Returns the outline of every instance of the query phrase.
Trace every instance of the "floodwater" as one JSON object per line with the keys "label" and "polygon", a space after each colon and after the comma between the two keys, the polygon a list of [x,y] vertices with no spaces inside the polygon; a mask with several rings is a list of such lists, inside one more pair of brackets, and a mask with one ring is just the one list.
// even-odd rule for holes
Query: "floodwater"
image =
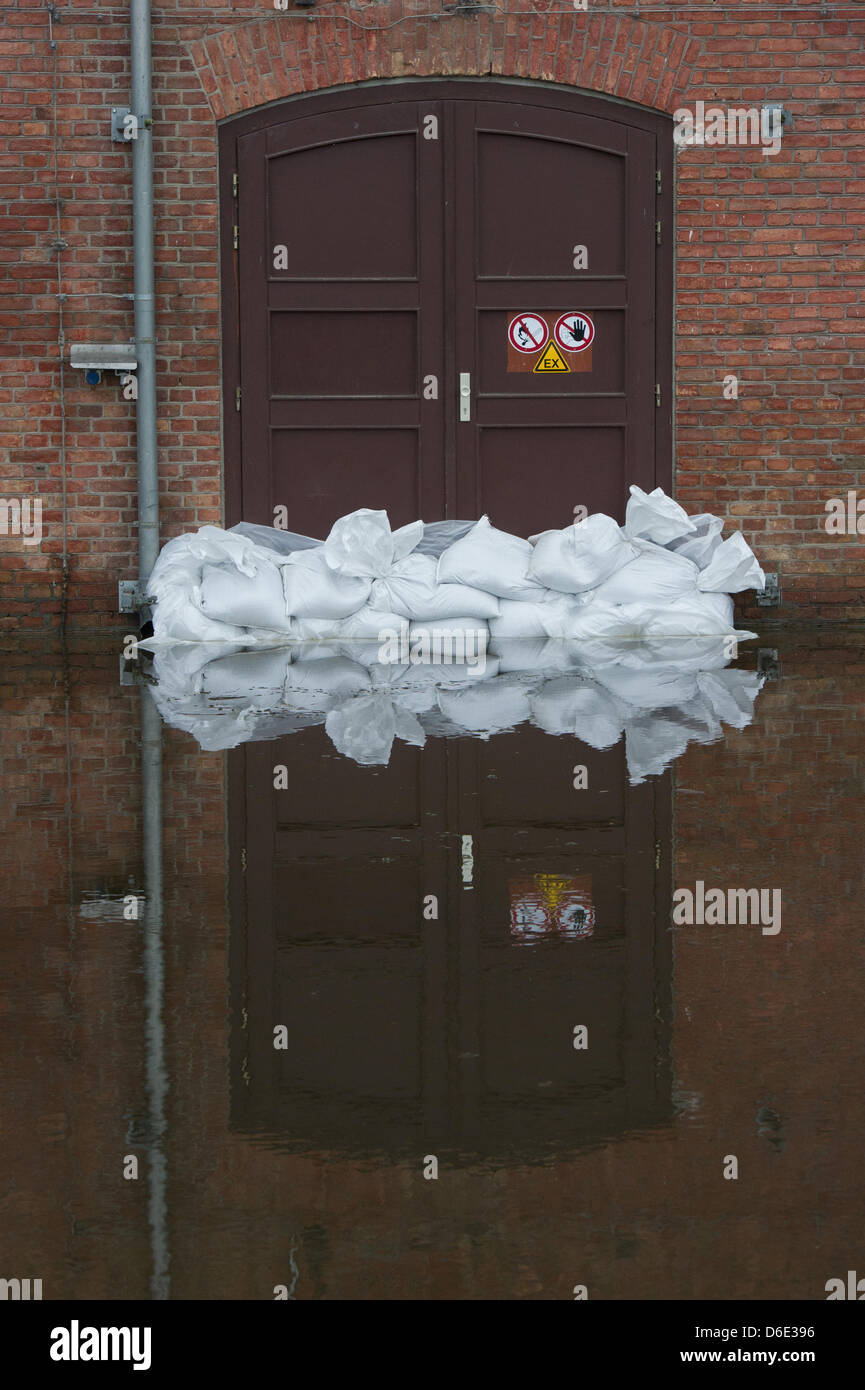
{"label": "floodwater", "polygon": [[[527,683],[499,676],[496,719],[479,717],[476,690],[453,689],[431,701],[344,686],[340,718],[271,709],[195,668],[192,695],[161,706],[119,657],[119,641],[80,641],[65,652],[18,644],[4,652],[1,683],[4,844],[0,1250],[5,1278],[42,1279],[44,1299],[572,1299],[578,1285],[593,1299],[826,1299],[825,1284],[863,1261],[864,1038],[862,634],[765,633],[737,662],[756,698],[740,725],[697,717],[689,690],[644,710],[622,739],[599,747],[597,702],[577,738],[567,677],[548,671],[522,718]],[[772,920],[671,922],[674,890],[761,889],[781,907]]]}

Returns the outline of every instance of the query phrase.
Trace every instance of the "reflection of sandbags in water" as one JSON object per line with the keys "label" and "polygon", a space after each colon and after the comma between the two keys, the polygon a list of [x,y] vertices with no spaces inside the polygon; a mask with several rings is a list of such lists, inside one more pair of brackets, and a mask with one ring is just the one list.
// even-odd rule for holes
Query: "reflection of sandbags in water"
{"label": "reflection of sandbags in water", "polygon": [[415,689],[456,687],[466,684],[474,684],[494,678],[499,672],[498,659],[485,653],[482,660],[474,664],[459,662],[443,664],[426,663],[404,664],[376,663],[368,666],[373,687],[377,689],[389,689],[395,692]]}
{"label": "reflection of sandbags in water", "polygon": [[550,680],[530,696],[529,702],[534,722],[547,733],[573,735],[587,745],[599,750],[611,747],[619,742],[626,718],[618,701],[599,684],[576,677],[561,677]]}
{"label": "reflection of sandbags in water", "polygon": [[662,709],[668,707],[684,705],[693,697],[697,689],[697,682],[695,673],[679,670],[673,665],[659,668],[647,666],[635,669],[622,665],[611,665],[598,672],[597,679],[603,687],[633,711]]}
{"label": "reflection of sandbags in water", "polygon": [[250,704],[271,706],[282,699],[287,671],[292,659],[291,648],[280,647],[253,651],[246,651],[212,660],[202,670],[198,689],[203,695],[218,699],[245,697]]}
{"label": "reflection of sandbags in water", "polygon": [[533,678],[502,675],[483,682],[473,687],[456,690],[438,690],[438,702],[441,713],[455,725],[483,737],[515,727],[530,717],[529,694]]}
{"label": "reflection of sandbags in water", "polygon": [[370,683],[368,672],[361,666],[342,657],[336,657],[323,660],[316,659],[295,661],[288,667],[285,684],[285,701],[289,707],[296,710],[315,711],[329,711],[336,703],[360,693],[369,691]]}
{"label": "reflection of sandbags in water", "polygon": [[691,737],[689,730],[683,727],[673,714],[666,710],[659,715],[646,714],[629,721],[626,727],[626,756],[629,776],[633,784],[641,783],[647,776],[658,775],[686,751]]}
{"label": "reflection of sandbags in water", "polygon": [[200,672],[214,659],[229,656],[245,649],[241,644],[226,642],[220,643],[203,642],[199,643],[179,643],[155,648],[153,658],[153,673],[161,699],[185,699],[195,694],[199,688]]}
{"label": "reflection of sandbags in water", "polygon": [[325,721],[325,729],[337,750],[362,765],[386,765],[389,760],[394,739],[398,738],[416,747],[423,747],[426,741],[426,734],[416,717],[408,710],[398,704],[383,690],[345,700],[330,710]]}
{"label": "reflection of sandbags in water", "polygon": [[699,673],[697,677],[698,687],[718,719],[728,726],[740,729],[745,728],[752,720],[754,703],[763,683],[763,678],[754,672],[733,669]]}

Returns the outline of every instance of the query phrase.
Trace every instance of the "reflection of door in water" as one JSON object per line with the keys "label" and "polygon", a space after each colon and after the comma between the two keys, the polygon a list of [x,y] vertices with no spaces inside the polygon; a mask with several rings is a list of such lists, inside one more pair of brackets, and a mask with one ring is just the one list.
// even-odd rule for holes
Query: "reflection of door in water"
{"label": "reflection of door in water", "polygon": [[[628,786],[622,747],[600,753],[528,726],[486,741],[431,738],[423,750],[396,743],[388,767],[363,768],[333,752],[322,727],[238,749],[230,756],[234,1124],[238,1129],[272,1133],[300,1148],[327,1147],[349,1152],[440,1152],[445,1149],[528,1155],[574,1147],[667,1117],[669,1110],[666,1001],[669,990],[669,786],[667,778],[635,788]],[[290,790],[273,791],[273,767],[282,762],[290,768]],[[573,790],[572,769],[577,761],[588,766],[589,790]],[[546,924],[541,938],[518,930],[529,918]],[[574,1049],[574,1029],[588,1029],[588,1049]],[[273,1048],[273,1029],[287,1028],[287,1048]],[[423,916],[429,894],[438,899],[438,919]],[[244,847],[247,873],[238,872]]]}
{"label": "reflection of door in water", "polygon": [[[671,142],[667,117],[600,99],[512,83],[449,81],[383,85],[295,100],[228,122],[221,134],[224,263],[226,484],[228,521],[272,522],[274,506],[286,506],[290,529],[322,537],[339,516],[362,506],[387,508],[393,524],[489,512],[494,524],[524,535],[570,523],[577,505],[622,517],[629,483],[671,485],[670,407]],[[570,358],[571,371],[548,374],[508,370],[508,329],[513,316],[529,311],[556,318],[578,310],[591,316],[596,332],[590,350]],[[459,380],[466,374],[468,419],[460,418]],[[656,223],[666,220],[667,232],[658,245]]]}

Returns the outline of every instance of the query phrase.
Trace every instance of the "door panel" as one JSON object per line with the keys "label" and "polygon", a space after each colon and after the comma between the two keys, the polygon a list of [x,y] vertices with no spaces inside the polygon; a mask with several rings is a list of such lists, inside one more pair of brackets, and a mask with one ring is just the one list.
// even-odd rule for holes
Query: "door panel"
{"label": "door panel", "polygon": [[[622,517],[629,482],[654,486],[655,143],[656,136],[610,122],[520,104],[459,103],[455,114],[457,163],[456,318],[457,371],[470,371],[475,385],[476,427],[457,426],[458,511],[470,517],[487,511],[497,526],[523,535],[569,524],[578,505]],[[588,312],[595,327],[590,370],[574,355],[567,371],[546,374],[509,370],[506,333],[515,314],[545,311],[550,319],[575,311]],[[585,247],[587,267],[574,270],[575,248]]]}
{"label": "door panel", "polygon": [[[229,520],[272,521],[274,506],[287,506],[290,528],[322,537],[340,515],[361,506],[387,508],[392,523],[489,513],[495,525],[523,534],[569,523],[577,505],[623,517],[629,482],[670,487],[670,192],[672,163],[665,117],[533,84],[447,80],[370,87],[294,100],[227,123],[221,134],[223,196],[239,231],[235,249],[229,222],[224,231],[226,511]],[[587,313],[596,328],[591,347],[567,357],[569,371],[508,370],[507,332],[514,314]],[[459,419],[458,373],[471,375],[470,419]],[[654,223],[666,213],[666,241],[657,246]],[[574,248],[586,246],[588,266],[574,268]],[[237,202],[231,200],[232,172],[239,175]],[[666,180],[659,199],[656,169]]]}
{"label": "door panel", "polygon": [[395,102],[290,120],[239,138],[239,272],[243,515],[245,519],[272,524],[274,507],[287,506],[291,529],[324,537],[338,516],[361,506],[387,507],[393,525],[444,514],[442,410],[423,408],[422,376],[441,372],[444,299],[441,228],[442,162],[423,158],[416,103]]}

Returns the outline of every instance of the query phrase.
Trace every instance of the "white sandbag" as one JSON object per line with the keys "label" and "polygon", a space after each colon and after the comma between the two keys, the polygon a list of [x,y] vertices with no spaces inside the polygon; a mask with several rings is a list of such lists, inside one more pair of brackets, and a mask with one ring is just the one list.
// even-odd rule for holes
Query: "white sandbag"
{"label": "white sandbag", "polygon": [[216,621],[203,613],[195,601],[195,590],[200,583],[204,565],[208,563],[220,564],[230,558],[242,574],[255,575],[256,546],[249,539],[239,536],[230,536],[219,527],[204,526],[195,534],[185,534],[166,543],[159,555],[146,584],[147,595],[153,600],[153,637],[147,640],[148,647],[181,642],[245,642],[249,636],[243,626]]}
{"label": "white sandbag", "polygon": [[654,544],[642,543],[637,547],[641,553],[604,581],[593,590],[594,603],[623,604],[642,603],[656,607],[662,606],[685,594],[695,592],[700,571],[691,560]]}
{"label": "white sandbag", "polygon": [[543,601],[520,601],[501,599],[498,617],[490,619],[490,633],[495,640],[560,638],[566,636],[572,615],[583,605],[577,597],[548,591],[547,596]]}
{"label": "white sandbag", "polygon": [[694,524],[682,507],[658,487],[648,494],[636,485],[630,485],[630,496],[627,504],[624,531],[629,538],[649,540],[662,546],[695,530]]}
{"label": "white sandbag", "polygon": [[764,590],[765,576],[753,552],[740,532],[736,532],[718,545],[705,569],[701,571],[697,580],[698,588],[704,591],[714,591],[734,593],[750,589]]}
{"label": "white sandbag", "polygon": [[573,735],[588,746],[601,750],[614,746],[620,741],[625,721],[621,706],[603,687],[593,682],[573,677],[563,677],[549,680],[529,700],[534,722],[547,733]]}
{"label": "white sandbag", "polygon": [[705,594],[698,591],[672,600],[663,607],[653,607],[644,627],[646,637],[697,637],[735,635],[732,599],[726,594]]}
{"label": "white sandbag", "polygon": [[619,642],[640,641],[644,637],[646,625],[652,613],[651,607],[645,602],[611,603],[596,597],[594,602],[573,612],[563,635],[566,639],[584,642],[600,639]]}
{"label": "white sandbag", "polygon": [[370,605],[365,605],[344,619],[328,619],[310,618],[295,621],[294,634],[297,639],[309,642],[318,641],[342,645],[347,642],[362,644],[372,644],[374,648],[392,640],[403,642],[408,639],[409,621],[398,614],[373,609]]}
{"label": "white sandbag", "polygon": [[228,529],[227,535],[239,535],[251,540],[257,545],[276,552],[281,557],[285,557],[300,550],[319,548],[323,541],[300,534],[278,528],[255,523],[240,522]]}
{"label": "white sandbag", "polygon": [[599,512],[560,531],[553,530],[540,534],[534,546],[529,565],[529,575],[548,588],[568,594],[579,594],[594,588],[606,578],[638,555],[638,549],[628,541],[613,518]]}
{"label": "white sandbag", "polygon": [[340,575],[372,579],[386,575],[394,564],[409,554],[423,537],[424,523],[419,520],[392,532],[386,511],[362,508],[339,519],[334,525],[324,543],[324,552],[328,565]]}
{"label": "white sandbag", "polygon": [[541,618],[542,604],[535,602],[521,602],[501,598],[498,616],[489,620],[491,637],[497,641],[519,639],[537,639],[546,640],[548,634]]}
{"label": "white sandbag", "polygon": [[371,586],[371,579],[337,573],[327,562],[324,547],[304,550],[291,554],[281,568],[284,592],[285,610],[292,618],[327,619],[341,619],[349,616],[367,603]]}
{"label": "white sandbag", "polygon": [[255,575],[242,574],[231,560],[227,560],[219,564],[207,564],[202,567],[201,583],[194,588],[193,600],[205,615],[215,621],[244,627],[259,628],[287,634],[292,630],[291,618],[287,616],[281,571],[275,563],[259,562]]}
{"label": "white sandbag", "polygon": [[445,550],[438,561],[437,577],[440,583],[457,583],[484,590],[500,598],[522,601],[540,600],[545,590],[528,576],[532,550],[530,542],[492,527],[486,514],[472,528],[470,532]]}
{"label": "white sandbag", "polygon": [[483,621],[498,615],[500,601],[493,595],[481,589],[457,583],[439,583],[437,577],[437,561],[432,556],[414,552],[392,565],[388,573],[373,582],[369,601],[371,608],[381,608],[417,621],[433,621],[473,614]]}
{"label": "white sandbag", "polygon": [[705,568],[717,548],[721,543],[721,535],[724,523],[722,518],[709,514],[700,514],[690,518],[694,526],[694,532],[676,538],[667,543],[667,548],[693,561],[701,569]]}
{"label": "white sandbag", "polygon": [[475,526],[475,521],[453,520],[447,520],[424,524],[423,534],[413,553],[425,554],[437,560],[446,548],[467,534]]}

